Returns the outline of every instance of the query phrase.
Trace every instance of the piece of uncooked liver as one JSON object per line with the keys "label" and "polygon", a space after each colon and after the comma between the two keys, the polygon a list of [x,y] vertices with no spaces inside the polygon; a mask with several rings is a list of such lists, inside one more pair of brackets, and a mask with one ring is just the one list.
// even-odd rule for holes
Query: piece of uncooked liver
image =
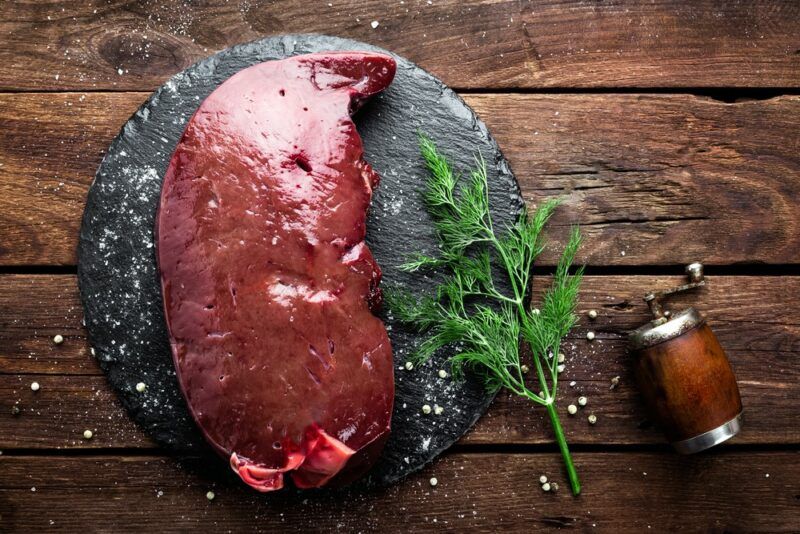
{"label": "piece of uncooked liver", "polygon": [[190,410],[207,439],[247,484],[262,492],[282,488],[286,472],[300,488],[346,483],[362,475],[378,457],[389,434],[394,392],[391,346],[383,323],[371,313],[380,299],[380,271],[364,241],[367,209],[379,177],[363,159],[362,142],[349,115],[361,102],[391,84],[396,64],[390,56],[372,53],[344,52],[307,55],[259,64],[233,75],[204,101],[188,125],[165,174],[156,229],[165,312],[179,381]]}

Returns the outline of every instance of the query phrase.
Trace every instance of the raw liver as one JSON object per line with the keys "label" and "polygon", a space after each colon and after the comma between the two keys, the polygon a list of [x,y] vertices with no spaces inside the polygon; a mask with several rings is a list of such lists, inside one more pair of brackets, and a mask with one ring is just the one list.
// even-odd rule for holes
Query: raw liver
{"label": "raw liver", "polygon": [[233,75],[205,100],[187,126],[165,176],[156,228],[164,306],[177,374],[190,410],[209,443],[226,458],[242,479],[260,492],[282,488],[287,471],[299,488],[347,483],[364,473],[377,458],[389,434],[394,390],[391,348],[383,323],[371,313],[380,298],[380,271],[364,241],[367,208],[379,177],[362,158],[362,142],[349,115],[367,98],[390,85],[396,66],[390,56],[374,53],[346,52],[305,55],[256,65]]}

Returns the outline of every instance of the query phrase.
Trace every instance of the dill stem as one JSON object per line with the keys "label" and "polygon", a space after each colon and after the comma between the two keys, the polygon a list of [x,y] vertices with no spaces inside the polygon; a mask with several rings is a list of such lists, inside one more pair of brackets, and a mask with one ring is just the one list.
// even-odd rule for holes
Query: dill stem
{"label": "dill stem", "polygon": [[547,411],[550,418],[553,430],[562,455],[569,479],[572,492],[575,496],[579,495],[581,490],[580,482],[575,468],[572,459],[559,418],[553,403],[546,405]]}

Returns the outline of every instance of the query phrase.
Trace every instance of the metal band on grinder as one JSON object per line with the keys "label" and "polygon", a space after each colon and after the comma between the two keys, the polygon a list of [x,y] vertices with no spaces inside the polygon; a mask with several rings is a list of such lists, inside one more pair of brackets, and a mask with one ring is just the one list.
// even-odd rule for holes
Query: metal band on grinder
{"label": "metal band on grinder", "polygon": [[738,434],[741,428],[742,411],[736,417],[715,428],[697,436],[681,441],[670,443],[679,454],[693,454],[707,449],[717,445],[733,437]]}

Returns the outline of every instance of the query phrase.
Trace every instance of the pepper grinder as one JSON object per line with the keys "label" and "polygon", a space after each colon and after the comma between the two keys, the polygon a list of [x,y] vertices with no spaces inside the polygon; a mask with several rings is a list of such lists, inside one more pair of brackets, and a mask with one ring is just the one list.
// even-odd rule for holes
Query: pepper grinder
{"label": "pepper grinder", "polygon": [[692,454],[712,447],[736,435],[741,427],[742,403],[734,374],[724,351],[703,317],[693,307],[674,313],[664,310],[664,299],[669,295],[705,286],[702,263],[692,263],[686,267],[688,283],[668,290],[647,293],[644,298],[654,316],[653,320],[630,333],[629,341],[634,357],[635,372],[641,393],[649,411],[662,428],[673,448],[681,454]]}

